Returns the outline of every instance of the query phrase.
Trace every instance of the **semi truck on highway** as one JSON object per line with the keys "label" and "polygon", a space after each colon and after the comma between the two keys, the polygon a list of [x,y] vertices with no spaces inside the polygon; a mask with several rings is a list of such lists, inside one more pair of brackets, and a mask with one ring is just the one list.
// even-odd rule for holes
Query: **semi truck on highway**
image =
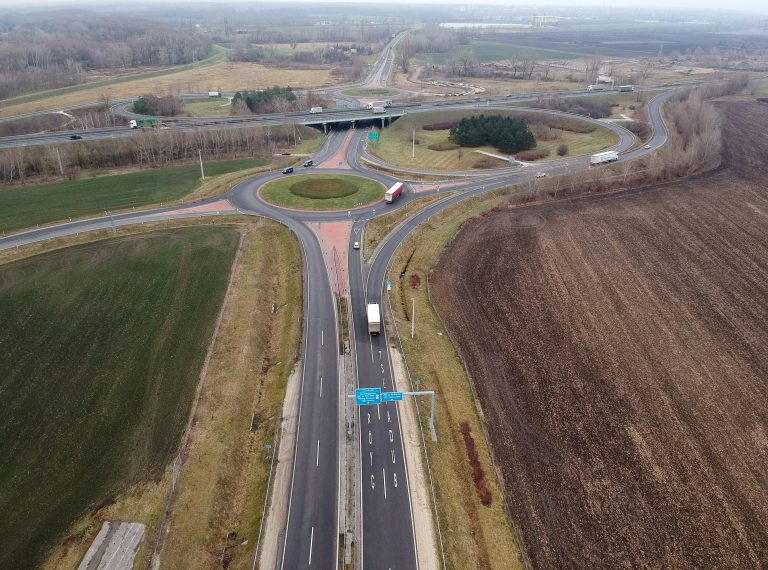
{"label": "semi truck on highway", "polygon": [[147,127],[157,127],[159,121],[155,118],[143,118],[137,119],[130,120],[129,124],[131,129],[137,129]]}
{"label": "semi truck on highway", "polygon": [[611,87],[607,85],[590,85],[587,87],[587,91],[600,91],[607,90]]}
{"label": "semi truck on highway", "polygon": [[382,114],[386,112],[386,111],[385,107],[381,106],[375,106],[371,108],[373,114]]}
{"label": "semi truck on highway", "polygon": [[632,85],[623,85],[618,87],[619,92],[634,92],[634,86]]}
{"label": "semi truck on highway", "polygon": [[610,163],[618,161],[619,156],[617,151],[606,151],[604,152],[598,153],[591,155],[590,162],[590,166],[593,166],[603,164]]}
{"label": "semi truck on highway", "polygon": [[396,198],[402,194],[405,185],[401,182],[396,183],[390,188],[386,191],[385,196],[385,203],[392,203]]}
{"label": "semi truck on highway", "polygon": [[315,114],[320,113],[323,111],[322,107],[312,107],[310,110],[310,114]]}
{"label": "semi truck on highway", "polygon": [[367,108],[370,110],[378,106],[382,107],[387,108],[392,106],[392,101],[390,100],[383,100],[381,101],[375,101],[368,103]]}
{"label": "semi truck on highway", "polygon": [[381,330],[381,323],[380,306],[377,304],[367,304],[368,331],[370,335],[376,335],[380,334]]}

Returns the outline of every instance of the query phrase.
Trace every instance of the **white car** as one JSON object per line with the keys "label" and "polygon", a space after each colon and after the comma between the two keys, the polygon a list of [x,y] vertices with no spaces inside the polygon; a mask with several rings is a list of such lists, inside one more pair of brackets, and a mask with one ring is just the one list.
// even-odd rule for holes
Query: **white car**
{"label": "white car", "polygon": [[650,144],[646,144],[644,147],[644,149],[650,149],[651,147],[651,145]]}
{"label": "white car", "polygon": [[537,178],[542,178],[547,176],[547,173],[543,172],[540,172],[536,173],[536,175]]}
{"label": "white car", "polygon": [[360,243],[357,241],[356,240],[353,244],[353,249],[357,249],[356,250],[360,249]]}

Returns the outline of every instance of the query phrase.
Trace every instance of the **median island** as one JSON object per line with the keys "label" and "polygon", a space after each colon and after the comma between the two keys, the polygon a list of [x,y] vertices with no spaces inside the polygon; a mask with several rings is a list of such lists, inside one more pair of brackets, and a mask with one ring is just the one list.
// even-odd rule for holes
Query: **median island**
{"label": "median island", "polygon": [[380,183],[360,176],[336,174],[311,174],[307,175],[290,175],[270,182],[261,187],[260,194],[265,201],[277,206],[306,210],[341,210],[357,208],[382,200],[385,188]]}

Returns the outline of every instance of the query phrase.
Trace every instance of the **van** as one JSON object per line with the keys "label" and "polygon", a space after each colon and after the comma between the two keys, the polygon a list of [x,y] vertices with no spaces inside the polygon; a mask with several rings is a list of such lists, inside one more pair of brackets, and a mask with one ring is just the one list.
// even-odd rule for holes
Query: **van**
{"label": "van", "polygon": [[287,167],[282,170],[282,174],[289,174],[294,172],[294,168],[292,167]]}
{"label": "van", "polygon": [[310,167],[314,165],[314,163],[312,159],[308,159],[303,163],[303,167]]}
{"label": "van", "polygon": [[312,107],[310,110],[310,114],[313,114],[322,113],[323,109],[322,107]]}

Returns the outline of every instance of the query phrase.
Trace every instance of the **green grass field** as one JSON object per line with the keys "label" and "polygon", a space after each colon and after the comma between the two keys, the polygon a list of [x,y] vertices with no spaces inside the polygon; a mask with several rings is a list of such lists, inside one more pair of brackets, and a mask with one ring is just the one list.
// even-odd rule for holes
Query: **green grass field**
{"label": "green grass field", "polygon": [[[453,172],[471,170],[477,162],[487,158],[474,150],[479,150],[507,156],[488,146],[439,151],[428,149],[430,145],[447,142],[449,130],[429,131],[423,130],[424,125],[455,120],[465,117],[482,114],[497,114],[524,118],[532,115],[523,111],[510,111],[480,108],[475,110],[458,110],[408,115],[399,119],[390,127],[380,131],[380,138],[378,142],[367,144],[370,153],[392,165],[408,168],[420,168],[435,171]],[[559,158],[556,153],[557,146],[563,142],[569,146],[568,156],[587,154],[595,152],[617,142],[616,136],[608,129],[597,128],[590,133],[576,133],[562,130],[561,137],[553,141],[539,142],[538,147],[551,149],[550,155],[547,159]],[[552,126],[557,126],[559,119],[553,116],[535,114],[535,118],[547,121]],[[419,143],[415,147],[415,157],[412,158],[412,128],[416,128],[416,137]],[[506,163],[498,160],[496,167],[506,167]]]}
{"label": "green grass field", "polygon": [[219,226],[168,230],[92,243],[36,256],[0,267],[0,392],[3,402],[0,423],[0,532],[0,568],[33,568],[39,565],[51,548],[60,542],[73,523],[134,483],[158,478],[176,452],[189,415],[199,374],[228,282],[228,275],[239,239],[237,231]]}
{"label": "green grass field", "polygon": [[[198,164],[160,169],[148,169],[142,172],[87,178],[71,181],[7,188],[0,190],[0,231],[9,232],[68,219],[102,214],[106,211],[113,211],[177,200],[193,191],[200,183],[200,172]],[[248,159],[212,162],[205,165],[206,177],[267,165],[270,161],[263,159]]]}
{"label": "green grass field", "polygon": [[212,98],[208,99],[189,100],[185,102],[185,110],[187,115],[193,117],[222,117],[230,115],[231,106],[226,98]]}
{"label": "green grass field", "polygon": [[291,208],[310,210],[339,210],[355,208],[382,199],[385,188],[379,183],[359,176],[330,174],[317,174],[315,175],[290,175],[268,183],[260,190],[262,198],[276,205]]}
{"label": "green grass field", "polygon": [[399,91],[395,89],[385,88],[358,88],[354,89],[350,89],[342,91],[343,95],[366,97],[395,96],[399,94]]}

